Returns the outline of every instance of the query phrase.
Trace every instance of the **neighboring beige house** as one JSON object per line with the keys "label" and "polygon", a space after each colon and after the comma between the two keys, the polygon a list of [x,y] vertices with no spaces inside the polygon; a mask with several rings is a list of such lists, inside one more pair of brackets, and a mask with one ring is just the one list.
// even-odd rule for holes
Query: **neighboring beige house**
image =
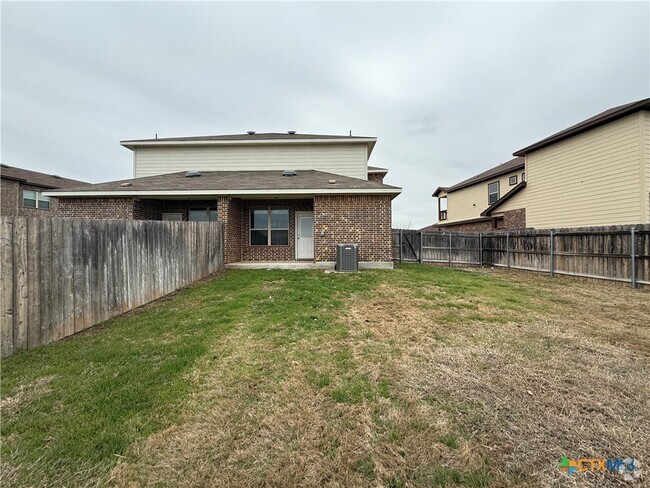
{"label": "neighboring beige house", "polygon": [[475,231],[497,229],[576,227],[650,223],[650,99],[645,99],[608,110],[513,153],[516,158],[450,187],[439,187],[432,195],[438,198],[440,222],[426,229]]}

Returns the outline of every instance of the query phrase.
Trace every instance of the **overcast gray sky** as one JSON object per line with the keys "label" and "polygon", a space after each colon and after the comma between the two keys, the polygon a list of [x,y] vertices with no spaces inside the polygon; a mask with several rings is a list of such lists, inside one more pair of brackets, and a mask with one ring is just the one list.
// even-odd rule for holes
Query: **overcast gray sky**
{"label": "overcast gray sky", "polygon": [[417,228],[435,221],[434,189],[463,179],[510,158],[512,152],[607,108],[650,96],[650,3],[61,3],[2,3],[2,163],[95,182],[132,176],[132,152],[118,145],[120,139],[229,133],[287,131],[378,136],[378,143],[369,163],[391,169],[386,182],[403,187],[403,194],[394,201],[394,224]]}

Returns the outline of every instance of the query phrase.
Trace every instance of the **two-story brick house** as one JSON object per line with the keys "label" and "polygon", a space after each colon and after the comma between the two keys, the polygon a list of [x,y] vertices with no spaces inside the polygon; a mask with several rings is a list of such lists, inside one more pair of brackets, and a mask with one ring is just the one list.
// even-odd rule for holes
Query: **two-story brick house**
{"label": "two-story brick house", "polygon": [[391,244],[391,201],[401,192],[400,188],[384,184],[385,169],[368,166],[368,160],[376,143],[376,137],[362,137],[297,134],[293,132],[256,134],[252,131],[245,134],[122,141],[121,145],[133,151],[134,178],[51,192],[59,201],[59,216],[67,217],[166,220],[219,220],[225,224],[226,263],[307,261],[327,268],[335,261],[336,243],[355,243],[359,245],[360,265],[367,267],[392,267]]}

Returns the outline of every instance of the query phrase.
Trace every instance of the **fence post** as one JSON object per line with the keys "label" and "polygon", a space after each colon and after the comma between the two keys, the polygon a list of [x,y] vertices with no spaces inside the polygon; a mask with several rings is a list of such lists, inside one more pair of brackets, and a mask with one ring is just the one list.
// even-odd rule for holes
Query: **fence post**
{"label": "fence post", "polygon": [[401,264],[402,260],[402,246],[403,248],[402,240],[403,236],[402,235],[403,230],[401,228],[399,231],[399,261]]}
{"label": "fence post", "polygon": [[482,268],[483,264],[483,248],[482,237],[482,233],[479,233],[479,264]]}
{"label": "fence post", "polygon": [[423,231],[420,231],[420,235],[419,252],[419,263],[422,263],[423,261],[422,252],[423,254]]}
{"label": "fence post", "polygon": [[506,250],[507,264],[507,268],[510,269],[510,235],[508,231],[506,234]]}
{"label": "fence post", "polygon": [[549,264],[550,270],[550,276],[554,278],[555,266],[555,257],[554,252],[555,248],[554,239],[554,232],[552,229],[550,232],[550,260]]}
{"label": "fence post", "polygon": [[452,234],[453,233],[449,232],[449,240],[448,261],[450,267],[452,264]]}
{"label": "fence post", "polygon": [[630,231],[631,241],[631,284],[632,288],[636,288],[637,283],[636,282],[636,234],[634,226]]}

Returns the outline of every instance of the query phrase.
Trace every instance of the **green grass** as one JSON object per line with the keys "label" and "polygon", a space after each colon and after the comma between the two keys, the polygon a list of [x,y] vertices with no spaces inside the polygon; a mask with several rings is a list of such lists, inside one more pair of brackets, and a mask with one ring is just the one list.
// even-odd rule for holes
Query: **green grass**
{"label": "green grass", "polygon": [[[35,397],[14,414],[4,414],[2,423],[3,457],[13,464],[29,467],[20,471],[18,483],[36,484],[55,479],[71,479],[84,468],[105,471],[137,441],[177,421],[183,405],[194,387],[187,377],[215,343],[222,341],[236,325],[246,323],[251,332],[280,346],[323,334],[344,334],[345,330],[335,319],[345,297],[354,292],[362,292],[372,287],[377,275],[340,275],[309,272],[263,271],[228,272],[224,276],[179,292],[169,300],[162,300],[126,316],[106,322],[89,333],[16,355],[2,362],[2,398],[15,395],[21,385],[27,390],[40,378],[52,376],[47,393]],[[360,377],[352,375],[331,395],[343,402],[357,402],[374,393],[371,385]],[[244,374],[265,376],[268,371],[256,370],[253,364]],[[330,380],[326,375],[317,381],[326,387]],[[281,282],[281,291],[273,290],[274,282]]]}
{"label": "green grass", "polygon": [[[468,346],[470,360],[483,340],[531,363],[537,372],[554,351],[569,344],[562,338],[548,337],[533,327],[514,333],[507,327],[528,314],[549,316],[553,306],[573,306],[568,286],[560,282],[561,296],[545,282],[539,286],[494,275],[406,264],[393,272],[369,271],[356,274],[329,274],[317,271],[231,271],[101,325],[80,335],[2,360],[2,438],[3,486],[92,486],[108,482],[113,468],[122,460],[135,465],[134,471],[122,473],[117,484],[135,483],[204,485],[228,481],[236,485],[297,485],[306,471],[322,471],[320,482],[347,485],[486,487],[493,483],[506,486],[512,479],[529,481],[518,466],[505,467],[503,476],[488,466],[498,466],[498,458],[474,444],[488,417],[483,401],[427,382],[441,374],[434,363],[436,347],[447,353]],[[357,323],[349,311],[354,304],[371,303],[381,287],[390,287],[388,312],[413,299],[411,318],[413,328],[427,322],[417,338],[384,335],[383,312]],[[195,425],[197,433],[208,428],[207,441],[178,440],[187,461],[167,449],[173,437],[152,448],[145,443],[169,427]],[[489,376],[498,373],[489,355],[476,361],[475,374]],[[477,454],[470,465],[456,458],[469,444]],[[423,374],[422,386],[403,377],[415,368]],[[160,465],[173,467],[159,475]],[[246,452],[239,461],[232,452]]]}

